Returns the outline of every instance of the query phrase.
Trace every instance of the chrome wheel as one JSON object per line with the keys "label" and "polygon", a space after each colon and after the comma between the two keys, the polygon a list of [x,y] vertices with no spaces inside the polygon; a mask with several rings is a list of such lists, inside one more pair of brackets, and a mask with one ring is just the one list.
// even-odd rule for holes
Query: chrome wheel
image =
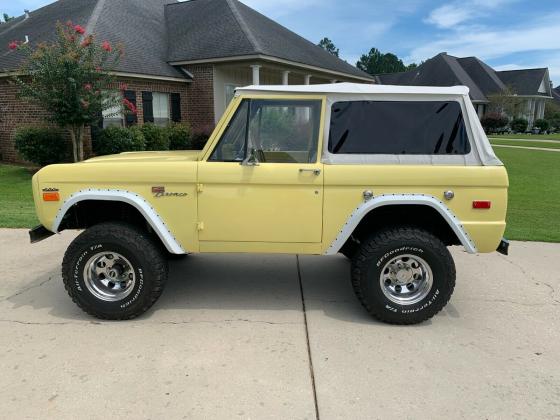
{"label": "chrome wheel", "polygon": [[430,267],[425,260],[417,256],[408,254],[396,257],[391,260],[383,267],[380,277],[380,286],[385,296],[394,303],[401,305],[412,305],[421,301],[427,296],[431,289],[433,284],[433,275]]}
{"label": "chrome wheel", "polygon": [[102,252],[95,255],[89,259],[84,268],[84,281],[87,288],[94,296],[101,300],[108,302],[114,302],[122,300],[129,296],[134,288],[136,281],[136,276],[133,268],[130,262],[122,255],[114,252]]}

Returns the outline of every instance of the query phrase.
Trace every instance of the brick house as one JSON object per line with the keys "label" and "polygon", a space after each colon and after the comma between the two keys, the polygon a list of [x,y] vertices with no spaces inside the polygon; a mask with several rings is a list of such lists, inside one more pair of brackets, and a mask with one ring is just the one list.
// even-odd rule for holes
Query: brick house
{"label": "brick house", "polygon": [[441,53],[424,62],[417,68],[406,72],[376,75],[377,83],[396,85],[435,86],[446,86],[463,85],[469,87],[471,99],[480,118],[485,114],[491,101],[492,95],[511,91],[520,101],[516,115],[509,116],[527,119],[530,129],[536,120],[544,117],[546,102],[552,99],[552,91],[548,68],[525,69],[505,71],[497,71],[476,57],[457,58],[446,53]]}
{"label": "brick house", "polygon": [[[71,21],[86,27],[86,35],[93,32],[98,39],[123,44],[125,53],[115,74],[129,86],[124,95],[138,106],[137,117],[113,117],[104,119],[102,125],[125,125],[149,122],[162,125],[173,121],[189,123],[195,130],[215,125],[233,96],[236,87],[254,84],[308,84],[344,81],[374,83],[373,78],[236,0],[194,0],[183,2],[174,2],[170,0],[130,0],[124,1],[102,0],[60,0],[33,12],[28,12],[8,23],[0,25],[0,160],[16,162],[21,160],[14,149],[13,137],[17,128],[26,125],[42,125],[46,116],[43,110],[16,98],[17,91],[10,78],[20,68],[22,57],[20,52],[7,50],[8,43],[15,40],[34,44],[53,39],[56,22]],[[87,154],[91,146],[89,135],[85,146]]]}

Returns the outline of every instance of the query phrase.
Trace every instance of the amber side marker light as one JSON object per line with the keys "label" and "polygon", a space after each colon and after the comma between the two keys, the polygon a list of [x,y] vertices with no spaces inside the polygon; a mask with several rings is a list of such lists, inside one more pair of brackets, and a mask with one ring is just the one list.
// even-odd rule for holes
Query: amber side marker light
{"label": "amber side marker light", "polygon": [[60,201],[60,197],[59,192],[43,192],[43,200],[47,202],[51,202]]}
{"label": "amber side marker light", "polygon": [[491,207],[491,201],[473,201],[473,209],[490,209]]}

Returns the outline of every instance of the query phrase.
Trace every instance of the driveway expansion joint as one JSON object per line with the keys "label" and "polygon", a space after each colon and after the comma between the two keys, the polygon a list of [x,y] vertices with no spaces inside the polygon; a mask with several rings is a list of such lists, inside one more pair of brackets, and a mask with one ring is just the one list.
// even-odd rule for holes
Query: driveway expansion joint
{"label": "driveway expansion joint", "polygon": [[7,297],[1,299],[0,302],[4,302],[21,295],[31,290],[42,287],[44,285],[49,282],[53,279],[53,277],[49,277],[48,279],[36,285],[34,285],[19,291]]}
{"label": "driveway expansion joint", "polygon": [[304,319],[306,342],[308,355],[310,374],[311,381],[315,407],[316,420],[320,420],[319,407],[317,395],[315,375],[314,371],[312,355],[309,336],[309,332],[305,300],[301,270],[300,264],[299,255],[296,255],[296,262],[298,278],[301,296],[303,317]]}

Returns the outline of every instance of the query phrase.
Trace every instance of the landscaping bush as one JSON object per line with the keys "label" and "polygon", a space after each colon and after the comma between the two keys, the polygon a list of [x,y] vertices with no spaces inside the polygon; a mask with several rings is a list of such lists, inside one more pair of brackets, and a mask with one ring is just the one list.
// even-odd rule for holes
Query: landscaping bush
{"label": "landscaping bush", "polygon": [[117,154],[125,152],[145,150],[145,140],[141,130],[135,127],[129,128],[118,127],[114,126],[103,129],[96,135],[92,143],[93,150],[95,154],[100,156],[105,155]]}
{"label": "landscaping bush", "polygon": [[169,134],[167,128],[160,127],[150,123],[145,124],[140,128],[145,138],[146,150],[151,151],[156,151],[169,150],[170,142]]}
{"label": "landscaping bush", "polygon": [[201,128],[193,131],[191,140],[192,150],[202,150],[205,146],[212,133],[214,128],[211,126],[205,126]]}
{"label": "landscaping bush", "polygon": [[517,133],[524,133],[527,129],[528,125],[528,121],[526,119],[520,118],[516,118],[514,119],[513,119],[510,125],[512,130]]}
{"label": "landscaping bush", "polygon": [[537,119],[534,124],[534,127],[538,128],[541,131],[539,132],[543,132],[547,131],[550,127],[550,125],[548,121],[544,119]]}
{"label": "landscaping bush", "polygon": [[494,132],[503,127],[507,126],[508,122],[508,118],[502,114],[498,113],[489,113],[485,115],[481,118],[481,123],[486,133],[490,133]]}
{"label": "landscaping bush", "polygon": [[62,162],[66,162],[70,159],[71,153],[71,146],[64,138],[61,131],[55,128],[37,127],[19,128],[15,135],[15,145],[16,149],[24,159],[41,166]]}
{"label": "landscaping bush", "polygon": [[167,127],[167,134],[169,138],[169,150],[190,150],[192,146],[191,137],[191,132],[190,127],[184,124],[172,124]]}

